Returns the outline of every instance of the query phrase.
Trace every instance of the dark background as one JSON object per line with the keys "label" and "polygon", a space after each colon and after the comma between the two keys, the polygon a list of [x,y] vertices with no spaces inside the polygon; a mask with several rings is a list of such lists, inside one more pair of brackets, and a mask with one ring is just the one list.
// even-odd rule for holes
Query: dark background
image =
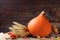
{"label": "dark background", "polygon": [[[39,13],[40,12],[44,10],[47,12],[54,13],[52,14],[59,17],[60,17],[60,0],[0,0],[0,32],[5,32],[9,31],[8,28],[9,27],[11,27],[13,21],[15,21],[25,25],[27,25],[27,24],[29,21],[31,19],[38,15]],[[51,11],[52,12],[50,12],[50,11]]]}

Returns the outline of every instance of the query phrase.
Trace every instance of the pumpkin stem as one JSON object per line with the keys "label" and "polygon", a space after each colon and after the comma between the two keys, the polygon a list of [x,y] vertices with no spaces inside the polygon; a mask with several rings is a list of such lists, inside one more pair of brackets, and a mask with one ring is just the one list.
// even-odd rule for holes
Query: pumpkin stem
{"label": "pumpkin stem", "polygon": [[43,15],[45,12],[46,11],[42,11],[40,15]]}
{"label": "pumpkin stem", "polygon": [[42,11],[38,16],[38,17],[43,16],[45,16],[45,11]]}

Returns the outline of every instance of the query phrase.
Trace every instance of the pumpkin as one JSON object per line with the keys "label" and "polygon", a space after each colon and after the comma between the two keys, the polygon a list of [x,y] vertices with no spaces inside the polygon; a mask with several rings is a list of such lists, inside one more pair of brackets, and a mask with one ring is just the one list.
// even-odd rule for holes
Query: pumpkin
{"label": "pumpkin", "polygon": [[47,18],[46,18],[44,14],[46,12],[42,11],[39,15],[31,20],[30,21],[28,24],[28,29],[31,34],[35,36],[38,36],[43,37],[48,36],[51,32],[52,31],[50,23]]}

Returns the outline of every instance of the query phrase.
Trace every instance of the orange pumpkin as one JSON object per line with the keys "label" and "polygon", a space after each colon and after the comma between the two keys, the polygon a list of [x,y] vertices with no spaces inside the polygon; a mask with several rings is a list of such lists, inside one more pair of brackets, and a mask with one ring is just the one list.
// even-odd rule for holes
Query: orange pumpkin
{"label": "orange pumpkin", "polygon": [[38,36],[43,37],[48,36],[51,32],[51,27],[50,23],[46,17],[44,15],[45,12],[43,11],[40,13],[41,14],[31,20],[30,21],[28,24],[28,29],[31,34],[35,36]]}

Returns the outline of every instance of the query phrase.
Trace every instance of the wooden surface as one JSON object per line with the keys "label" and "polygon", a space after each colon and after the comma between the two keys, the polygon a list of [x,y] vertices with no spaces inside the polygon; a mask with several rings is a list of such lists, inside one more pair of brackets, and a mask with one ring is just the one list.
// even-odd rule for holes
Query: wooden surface
{"label": "wooden surface", "polygon": [[[30,20],[38,15],[40,11],[41,12],[43,10],[48,11],[46,12],[51,11],[53,12],[51,13],[57,14],[59,17],[60,13],[60,0],[56,1],[58,0],[48,0],[50,1],[46,0],[45,1],[43,0],[0,0],[0,32],[5,32],[9,31],[8,28],[9,27],[11,27],[13,21],[15,21],[25,25],[27,25],[29,21]],[[58,10],[58,11],[57,12],[57,10]]]}
{"label": "wooden surface", "polygon": [[56,39],[52,38],[51,39],[49,38],[41,38],[43,39],[35,38],[30,38],[26,39],[22,38],[17,38],[19,39],[13,39],[16,40],[58,40],[55,38]]}

